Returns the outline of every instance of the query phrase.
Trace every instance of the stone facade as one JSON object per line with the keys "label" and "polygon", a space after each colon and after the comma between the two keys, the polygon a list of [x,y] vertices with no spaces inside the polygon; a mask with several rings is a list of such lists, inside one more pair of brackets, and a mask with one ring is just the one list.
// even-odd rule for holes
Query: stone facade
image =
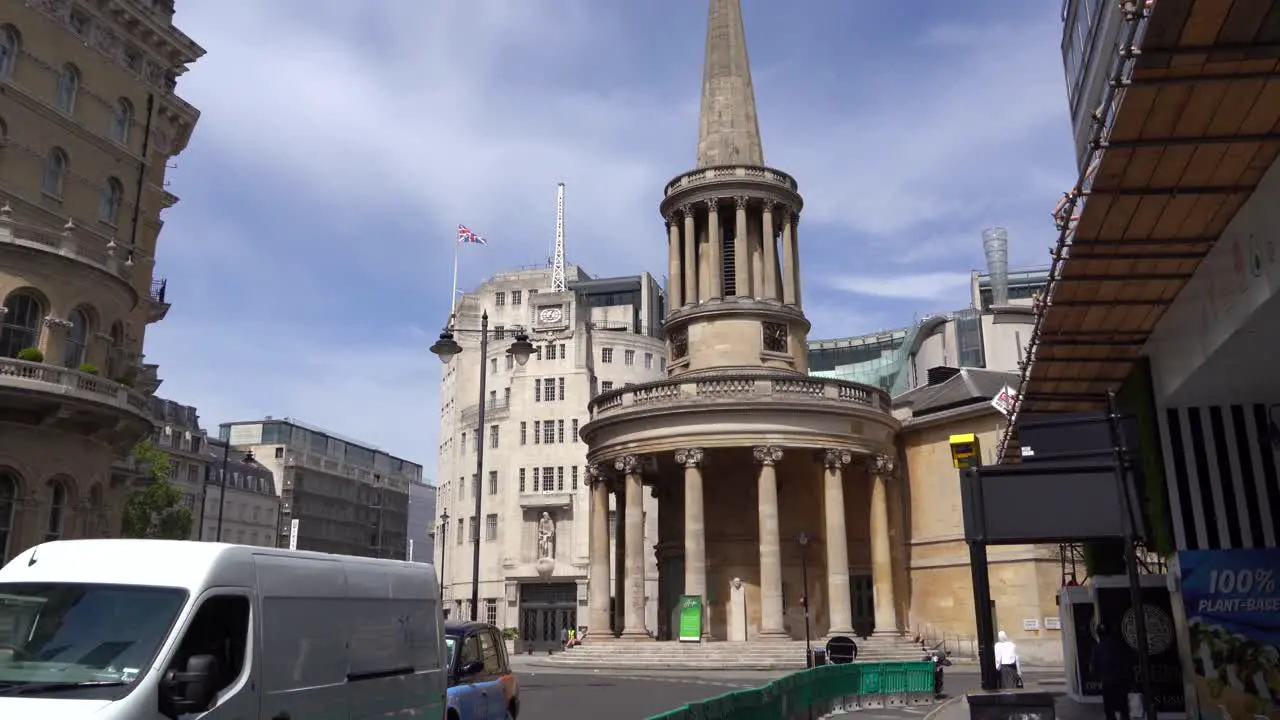
{"label": "stone facade", "polygon": [[[178,201],[165,187],[166,161],[183,150],[200,113],[174,93],[177,76],[204,51],[172,25],[172,4],[113,3],[103,6],[60,0],[8,4],[0,26],[0,69],[5,91],[0,97],[0,525],[5,558],[56,532],[45,528],[56,521],[77,537],[108,535],[119,531],[119,515],[131,476],[125,467],[112,472],[112,461],[152,430],[147,394],[158,386],[155,366],[144,363],[143,342],[146,326],[163,318],[168,309],[163,281],[155,278],[154,259],[163,210]],[[65,500],[67,513],[53,512]]]}

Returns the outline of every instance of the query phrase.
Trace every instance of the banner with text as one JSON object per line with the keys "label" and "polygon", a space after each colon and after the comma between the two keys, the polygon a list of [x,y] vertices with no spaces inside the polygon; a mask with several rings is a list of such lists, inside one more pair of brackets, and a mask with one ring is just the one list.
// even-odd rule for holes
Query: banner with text
{"label": "banner with text", "polygon": [[1265,718],[1280,720],[1280,593],[1274,576],[1280,565],[1280,550],[1272,549],[1186,551],[1177,553],[1182,576],[1181,591],[1186,613],[1200,719],[1235,720]]}

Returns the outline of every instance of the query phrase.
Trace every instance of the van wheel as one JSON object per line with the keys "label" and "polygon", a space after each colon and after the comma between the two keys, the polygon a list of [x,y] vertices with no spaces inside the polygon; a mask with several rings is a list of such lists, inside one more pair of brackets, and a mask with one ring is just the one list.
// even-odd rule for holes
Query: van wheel
{"label": "van wheel", "polygon": [[446,716],[446,720],[460,720],[458,713],[453,709],[449,709]]}
{"label": "van wheel", "polygon": [[519,708],[518,704],[514,702],[507,705],[506,720],[516,720],[519,713]]}

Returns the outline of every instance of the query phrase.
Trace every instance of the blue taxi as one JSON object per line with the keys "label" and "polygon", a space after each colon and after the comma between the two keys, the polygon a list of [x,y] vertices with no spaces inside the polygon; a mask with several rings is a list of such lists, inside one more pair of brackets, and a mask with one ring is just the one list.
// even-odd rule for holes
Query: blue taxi
{"label": "blue taxi", "polygon": [[518,682],[512,671],[501,631],[493,625],[479,622],[460,622],[445,624],[446,652],[449,670],[448,679],[447,720],[516,720],[520,710]]}

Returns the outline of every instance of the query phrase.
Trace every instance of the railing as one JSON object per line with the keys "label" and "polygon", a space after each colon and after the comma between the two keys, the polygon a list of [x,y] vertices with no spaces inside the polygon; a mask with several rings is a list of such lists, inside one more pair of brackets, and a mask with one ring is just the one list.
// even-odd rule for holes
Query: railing
{"label": "railing", "polygon": [[149,295],[151,299],[159,303],[165,303],[166,292],[167,288],[167,279],[153,279],[150,288]]}
{"label": "railing", "polygon": [[[502,399],[491,399],[485,403],[486,420],[496,420],[505,418],[509,415],[510,405],[509,399],[504,398]],[[471,424],[477,422],[479,418],[479,403],[471,406],[464,408],[461,414],[461,422],[464,424]]]}
{"label": "railing", "polygon": [[820,666],[788,675],[757,688],[736,691],[683,706],[648,720],[798,720],[845,713],[864,708],[880,708],[929,705],[934,702],[934,669],[931,661],[917,662],[852,663]]}
{"label": "railing", "polygon": [[23,387],[95,401],[134,413],[145,418],[152,417],[147,397],[125,386],[102,377],[54,365],[6,358],[0,360],[0,384]]}
{"label": "railing", "polygon": [[803,376],[788,378],[762,373],[728,373],[719,375],[695,375],[627,386],[601,394],[590,403],[591,420],[597,419],[640,407],[715,402],[823,400],[839,404],[859,406],[888,413],[892,403],[887,393],[877,388],[841,380]]}
{"label": "railing", "polygon": [[104,242],[87,231],[82,231],[70,222],[62,230],[58,231],[20,222],[14,219],[12,208],[6,203],[0,210],[0,242],[36,249],[75,259],[112,274],[127,282],[131,280],[133,264],[130,251],[112,241]]}
{"label": "railing", "polygon": [[292,451],[285,454],[283,465],[288,466],[301,467],[330,474],[343,476],[358,481],[390,488],[402,492],[408,492],[410,480],[398,473],[384,472],[376,472],[367,468],[351,465],[343,461],[324,457],[318,454]]}
{"label": "railing", "polygon": [[978,655],[976,636],[940,631],[928,624],[917,627],[914,633],[914,640],[929,648],[939,648],[944,650],[952,657],[968,659],[976,659]]}
{"label": "railing", "polygon": [[755,180],[763,180],[783,187],[793,192],[798,191],[798,185],[794,178],[785,173],[765,167],[739,166],[721,166],[700,169],[685,173],[671,181],[665,188],[665,196],[669,196],[677,191],[705,183],[734,178],[747,178]]}

